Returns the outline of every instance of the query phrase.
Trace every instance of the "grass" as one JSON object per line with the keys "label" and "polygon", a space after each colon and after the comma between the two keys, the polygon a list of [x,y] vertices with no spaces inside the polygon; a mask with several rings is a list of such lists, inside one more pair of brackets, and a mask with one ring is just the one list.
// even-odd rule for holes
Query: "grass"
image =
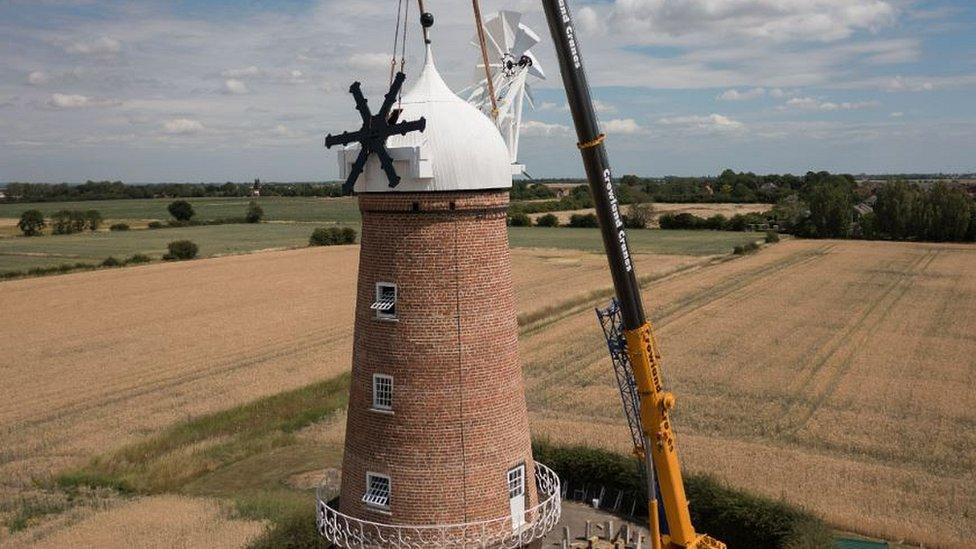
{"label": "grass", "polygon": [[[31,209],[38,209],[48,216],[59,210],[98,210],[108,220],[167,220],[171,217],[166,207],[176,199],[147,199],[143,200],[122,200],[0,204],[0,218],[19,218],[22,212]],[[361,221],[356,199],[351,198],[332,199],[328,198],[315,198],[264,197],[255,199],[265,212],[265,219],[270,221],[329,222],[357,224]],[[251,198],[190,198],[186,200],[193,205],[197,218],[203,220],[238,217],[243,216]]]}
{"label": "grass", "polygon": [[215,496],[233,500],[238,518],[270,521],[273,526],[254,543],[258,547],[315,547],[321,543],[315,527],[313,498],[309,492],[289,487],[285,482],[293,475],[341,464],[341,450],[302,441],[294,433],[343,409],[347,405],[349,374],[345,373],[332,379],[180,423],[145,441],[127,446],[107,455],[96,458],[86,467],[57,475],[55,485],[69,493],[82,488],[109,488],[123,494],[150,494],[173,493],[194,496]]}
{"label": "grass", "polygon": [[[727,254],[735,247],[764,238],[762,233],[721,232],[711,231],[684,231],[635,230],[627,232],[633,253],[701,256]],[[602,254],[604,250],[601,232],[595,229],[546,228],[512,227],[509,232],[512,247],[523,247],[573,249]]]}
{"label": "grass", "polygon": [[[49,268],[82,262],[98,264],[108,257],[125,257],[142,253],[158,261],[167,251],[167,243],[179,240],[191,240],[199,245],[201,257],[246,253],[264,249],[300,247],[307,245],[309,237],[315,227],[309,224],[264,223],[105,232],[23,238],[0,238],[0,273],[11,271],[26,271],[36,268]],[[727,254],[734,248],[762,238],[761,233],[734,233],[730,232],[641,230],[629,232],[634,253],[646,253],[701,256]],[[602,237],[597,229],[580,229],[510,228],[511,247],[572,249],[595,253],[603,253]]]}
{"label": "grass", "polygon": [[26,238],[21,237],[0,239],[0,271],[25,270],[37,267],[52,267],[67,263],[85,262],[100,263],[109,256],[127,257],[137,254],[144,254],[158,260],[167,252],[167,243],[179,240],[191,240],[199,245],[201,257],[243,253],[272,248],[285,248],[305,246],[315,226],[306,224],[240,224],[149,230],[138,230],[118,232],[106,232]]}
{"label": "grass", "polygon": [[5,523],[10,532],[17,532],[32,526],[35,522],[44,517],[61,513],[71,507],[70,503],[59,499],[32,499],[24,498],[19,502],[12,515]]}

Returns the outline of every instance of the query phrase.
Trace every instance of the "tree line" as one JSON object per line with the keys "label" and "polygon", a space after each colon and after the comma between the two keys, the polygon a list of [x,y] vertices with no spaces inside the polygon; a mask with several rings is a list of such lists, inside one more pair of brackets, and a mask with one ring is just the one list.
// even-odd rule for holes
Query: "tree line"
{"label": "tree line", "polygon": [[[126,184],[120,181],[88,181],[80,185],[31,183],[7,183],[5,191],[7,202],[35,202],[173,198],[239,198],[252,196],[254,188],[252,184],[231,183],[215,184],[192,183],[152,184]],[[342,186],[337,183],[296,183],[284,184],[270,183],[260,185],[260,195],[265,196],[294,197],[335,197],[342,196]]]}

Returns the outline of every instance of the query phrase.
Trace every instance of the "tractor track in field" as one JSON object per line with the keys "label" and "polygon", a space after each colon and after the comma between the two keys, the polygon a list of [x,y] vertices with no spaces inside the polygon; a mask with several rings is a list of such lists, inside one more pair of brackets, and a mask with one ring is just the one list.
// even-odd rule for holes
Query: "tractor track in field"
{"label": "tractor track in field", "polygon": [[[913,287],[918,275],[922,274],[937,258],[940,250],[930,249],[913,261],[887,285],[879,296],[870,300],[870,305],[840,331],[831,335],[825,354],[818,353],[819,358],[803,365],[799,370],[806,373],[798,378],[797,382],[790,384],[787,392],[791,394],[810,394],[809,398],[795,404],[783,412],[775,429],[781,434],[794,435],[805,427],[820,408],[835,392],[852,367],[861,346],[887,317],[889,312],[898,304]],[[816,379],[823,376],[823,390],[816,390]],[[830,368],[830,364],[835,362],[837,366]]]}
{"label": "tractor track in field", "polygon": [[[753,286],[760,285],[748,294],[755,295],[763,291],[761,285],[784,273],[823,259],[835,248],[836,244],[826,244],[810,250],[803,250],[768,264],[764,264],[724,279],[705,292],[694,293],[687,298],[679,300],[676,305],[664,308],[653,325],[660,330],[672,323],[693,315],[705,308]],[[607,366],[607,352],[605,344],[584,345],[577,340],[571,347],[565,347],[563,364],[574,364],[579,366],[573,370],[572,378],[582,383],[583,377],[601,379]],[[541,365],[554,363],[553,357],[549,356],[535,364],[529,362],[525,365],[529,381],[535,389],[546,389],[546,401],[558,401],[576,389],[575,384],[566,384],[565,367],[547,368],[542,376],[532,376],[533,372],[543,371]],[[591,310],[592,305],[571,315],[563,316],[552,323],[561,323],[570,318],[574,319],[585,312]],[[695,269],[695,274],[707,273],[716,263]],[[554,389],[560,394],[552,394]]]}
{"label": "tractor track in field", "polygon": [[[80,402],[59,407],[49,405],[47,414],[26,421],[9,424],[3,428],[11,432],[28,428],[34,428],[69,417],[104,408],[132,399],[172,390],[204,379],[221,376],[295,355],[300,355],[316,349],[333,347],[338,343],[351,338],[351,331],[340,332],[330,337],[321,337],[322,333],[336,332],[332,330],[318,330],[314,335],[288,341],[277,345],[271,350],[257,354],[243,353],[221,361],[215,366],[187,370],[185,361],[180,367],[153,371],[163,376],[147,382],[144,378],[144,373],[136,373],[120,378],[118,383],[81,395]],[[63,397],[61,393],[44,396],[42,401],[60,401]],[[13,402],[11,407],[0,411],[0,414],[16,408],[17,402]],[[74,390],[73,395],[78,399],[78,393]],[[109,398],[103,397],[111,393]],[[0,458],[0,464],[5,462]]]}

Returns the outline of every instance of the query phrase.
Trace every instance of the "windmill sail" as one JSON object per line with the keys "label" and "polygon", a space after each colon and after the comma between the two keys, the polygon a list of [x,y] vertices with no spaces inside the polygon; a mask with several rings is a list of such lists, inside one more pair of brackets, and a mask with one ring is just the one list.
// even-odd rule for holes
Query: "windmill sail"
{"label": "windmill sail", "polygon": [[[514,175],[521,174],[525,169],[518,162],[519,135],[525,102],[534,107],[529,81],[530,77],[541,80],[547,77],[531,49],[541,41],[537,33],[521,22],[522,14],[514,11],[501,11],[483,24],[489,62],[488,67],[496,97],[497,114],[493,113],[493,104],[490,95],[484,62],[480,54],[474,68],[474,84],[462,92],[462,96],[494,120],[508,147]],[[472,40],[472,45],[480,49],[480,42],[477,36]]]}

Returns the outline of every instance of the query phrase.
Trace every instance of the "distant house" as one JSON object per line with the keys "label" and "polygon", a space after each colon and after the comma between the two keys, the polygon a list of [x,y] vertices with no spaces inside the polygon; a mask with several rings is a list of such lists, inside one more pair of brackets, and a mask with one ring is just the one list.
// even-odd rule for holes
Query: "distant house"
{"label": "distant house", "polygon": [[554,192],[557,198],[562,198],[570,195],[574,189],[580,186],[580,184],[570,184],[560,183],[558,184],[546,184],[544,185]]}
{"label": "distant house", "polygon": [[6,197],[5,191],[1,189],[0,190],[0,200],[4,200]]}
{"label": "distant house", "polygon": [[251,191],[251,195],[254,197],[261,197],[261,183],[260,179],[255,179]]}

